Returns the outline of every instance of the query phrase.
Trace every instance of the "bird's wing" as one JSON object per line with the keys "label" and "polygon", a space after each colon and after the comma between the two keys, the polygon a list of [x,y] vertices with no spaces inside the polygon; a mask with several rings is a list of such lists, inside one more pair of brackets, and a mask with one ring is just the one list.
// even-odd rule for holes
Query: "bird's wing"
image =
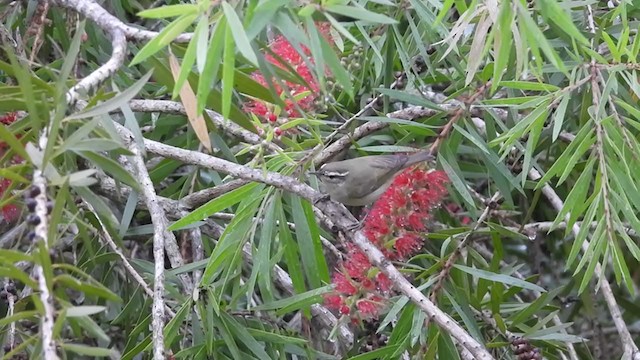
{"label": "bird's wing", "polygon": [[[375,160],[369,163],[371,167],[370,171],[367,175],[371,178],[377,179],[377,181],[368,181],[368,186],[363,185],[351,190],[352,191],[351,195],[355,198],[362,198],[368,195],[386,183],[403,167],[409,157],[405,155],[386,155],[377,157]],[[362,175],[355,172],[353,172],[348,176],[354,176],[358,177]]]}
{"label": "bird's wing", "polygon": [[394,172],[403,167],[406,163],[408,159],[408,155],[400,154],[395,155],[386,155],[378,156],[375,161],[371,162],[371,166],[375,168],[384,169],[391,172]]}

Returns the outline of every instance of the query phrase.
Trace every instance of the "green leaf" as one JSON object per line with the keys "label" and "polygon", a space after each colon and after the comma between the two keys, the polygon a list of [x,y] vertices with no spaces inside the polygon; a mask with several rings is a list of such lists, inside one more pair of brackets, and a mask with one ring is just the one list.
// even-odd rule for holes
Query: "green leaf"
{"label": "green leaf", "polygon": [[[190,298],[189,300],[184,302],[180,308],[167,324],[164,329],[165,343],[167,346],[171,346],[175,342],[175,338],[179,335],[186,318],[190,313],[192,309],[192,302]],[[182,337],[179,337],[179,340],[182,340]]]}
{"label": "green leaf", "polygon": [[443,156],[439,156],[438,160],[442,165],[443,169],[446,173],[451,182],[454,187],[463,198],[469,205],[473,206],[474,202],[472,197],[468,190],[464,181],[458,174],[458,173]]}
{"label": "green leaf", "polygon": [[12,323],[15,323],[21,320],[28,319],[35,320],[40,313],[36,310],[28,310],[22,311],[16,313],[11,316],[5,316],[2,318],[0,318],[0,327],[4,327]]}
{"label": "green leaf", "polygon": [[560,287],[541,294],[535,301],[534,301],[526,307],[518,312],[510,316],[506,321],[514,326],[517,326],[523,322],[528,321],[540,310],[547,305],[552,301],[562,292],[563,288]]}
{"label": "green leaf", "polygon": [[26,262],[33,262],[33,257],[25,252],[8,249],[0,249],[0,258],[2,261],[0,264],[5,263],[11,263],[11,264],[23,261]]}
{"label": "green leaf", "polygon": [[107,309],[105,308],[107,307],[101,306],[83,305],[85,306],[74,306],[66,309],[66,317],[78,317],[91,315],[103,312]]}
{"label": "green leaf", "polygon": [[228,33],[232,33],[236,46],[243,56],[253,64],[257,66],[258,62],[255,52],[254,52],[243,26],[237,14],[232,6],[228,2],[224,1],[222,3],[222,8],[228,23]]}
{"label": "green leaf", "polygon": [[[620,247],[619,242],[615,240],[610,243],[610,247],[612,254],[612,262],[618,285],[622,282],[626,285],[628,290],[630,294],[635,295],[635,289],[633,280],[628,268],[625,258],[625,254]],[[614,231],[613,229],[606,231]]]}
{"label": "green leaf", "polygon": [[84,355],[94,357],[107,357],[118,356],[117,352],[111,349],[95,347],[90,346],[81,344],[62,343],[58,344],[65,350],[81,355]]}
{"label": "green leaf", "polygon": [[454,267],[471,275],[483,279],[487,280],[501,283],[512,286],[520,287],[525,289],[537,291],[542,292],[546,292],[545,289],[535,284],[506,275],[502,274],[498,274],[491,272],[475,268],[468,267],[463,265],[455,264]]}
{"label": "green leaf", "polygon": [[366,360],[383,359],[394,354],[398,350],[401,345],[398,344],[386,346],[370,351],[348,358],[348,360]]}
{"label": "green leaf", "polygon": [[325,286],[311,290],[285,298],[260,305],[250,308],[254,311],[258,311],[277,310],[277,314],[283,314],[295,311],[316,303],[320,300],[322,295],[332,292],[332,286]]}
{"label": "green leaf", "polygon": [[303,268],[305,272],[307,280],[311,287],[316,288],[322,286],[322,283],[329,283],[329,278],[328,269],[323,254],[319,234],[318,226],[309,203],[296,196],[292,196],[291,201],[292,213],[296,227],[295,230],[296,238],[300,251]]}
{"label": "green leaf", "polygon": [[306,286],[303,268],[300,261],[298,246],[294,239],[288,224],[288,220],[284,211],[280,199],[278,199],[278,204],[277,208],[279,213],[278,221],[279,225],[279,237],[283,247],[284,247],[284,252],[283,256],[290,276],[292,280],[294,290],[298,293],[302,293],[306,290]]}
{"label": "green leaf", "polygon": [[575,164],[578,160],[580,156],[584,154],[591,144],[595,143],[595,138],[593,135],[594,129],[592,126],[584,125],[574,139],[543,177],[539,180],[535,189],[537,190],[541,188],[554,176],[566,173],[566,169],[568,168],[567,164],[571,161]]}
{"label": "green leaf", "polygon": [[53,206],[53,209],[51,209],[49,227],[47,231],[48,240],[53,242],[57,239],[60,233],[58,226],[61,225],[63,213],[68,206],[66,206],[66,202],[69,197],[69,184],[66,182],[58,189]]}
{"label": "green leaf", "polygon": [[168,5],[157,8],[152,9],[148,9],[138,12],[138,16],[145,18],[159,19],[185,15],[196,14],[199,9],[198,5],[192,4],[179,4],[175,5]]}
{"label": "green leaf", "polygon": [[38,288],[38,284],[36,281],[32,280],[30,276],[16,266],[9,263],[5,263],[4,265],[0,266],[0,276],[16,280],[30,287],[34,288]]}
{"label": "green leaf", "polygon": [[198,113],[202,113],[204,111],[208,97],[211,91],[211,87],[217,83],[219,66],[221,62],[226,29],[226,22],[223,17],[220,21],[215,24],[214,29],[211,33],[211,37],[208,48],[204,68],[200,76],[197,89],[198,109],[197,108]]}
{"label": "green leaf", "polygon": [[155,37],[146,44],[135,56],[129,65],[132,66],[142,62],[159,51],[181,34],[189,27],[198,16],[197,12],[180,16],[166,27]]}
{"label": "green leaf", "polygon": [[138,191],[140,187],[138,180],[128,171],[119,165],[116,161],[93,152],[85,151],[76,151],[77,154],[88,160],[93,163],[101,169],[106,172],[113,176],[118,180],[130,186],[134,189]]}
{"label": "green leaf", "polygon": [[344,91],[353,99],[354,95],[354,90],[350,75],[341,64],[334,50],[326,40],[324,37],[320,36],[319,39],[322,51],[323,59],[325,60],[337,82],[342,86]]}
{"label": "green leaf", "polygon": [[552,141],[556,141],[561,131],[569,101],[571,98],[571,92],[566,92],[562,97],[562,99],[559,104],[554,113],[553,118],[553,128]]}
{"label": "green leaf", "polygon": [[[237,270],[230,265],[240,266],[239,258],[242,247],[254,230],[256,225],[254,219],[256,212],[257,206],[264,196],[261,192],[262,185],[258,186],[253,193],[247,194],[245,199],[241,203],[232,222],[227,226],[216,246],[210,256],[206,267],[203,273],[201,283],[203,285],[209,285],[219,276],[226,273],[230,275]],[[217,302],[212,305],[216,306]]]}
{"label": "green leaf", "polygon": [[529,45],[535,45],[536,47],[532,49],[539,65],[541,65],[541,61],[537,47],[541,48],[543,52],[552,65],[564,73],[567,73],[564,63],[560,58],[538,26],[538,25],[532,18],[527,9],[526,9],[520,4],[518,4],[518,14],[519,24],[523,25],[526,29],[524,31],[527,36]]}
{"label": "green leaf", "polygon": [[55,281],[57,283],[61,286],[63,286],[79,291],[83,292],[88,295],[93,295],[109,300],[117,301],[121,301],[119,297],[114,293],[105,287],[100,285],[94,284],[89,284],[81,281],[69,275],[64,274],[56,276]]}
{"label": "green leaf", "polygon": [[325,7],[325,10],[338,14],[368,22],[384,24],[397,24],[398,22],[394,19],[388,17],[384,15],[369,11],[361,7],[333,4]]}
{"label": "green leaf", "polygon": [[559,87],[549,84],[537,82],[525,81],[503,81],[499,84],[504,87],[522,90],[529,91],[554,92],[561,90]]}
{"label": "green leaf", "polygon": [[405,91],[390,89],[380,88],[375,89],[382,94],[401,101],[407,103],[432,109],[434,110],[443,111],[443,109],[437,104],[420,96],[411,94]]}
{"label": "green leaf", "polygon": [[265,352],[264,345],[260,343],[247,331],[247,327],[243,325],[238,322],[232,317],[225,312],[221,312],[221,318],[224,322],[226,326],[235,336],[235,338],[245,345],[258,359],[267,359],[272,358]]}
{"label": "green leaf", "polygon": [[86,110],[69,116],[65,119],[67,120],[88,118],[109,113],[120,108],[127,103],[138,94],[143,87],[148,81],[152,74],[152,72],[150,71],[128,88],[112,98]]}
{"label": "green leaf", "polygon": [[298,345],[303,346],[309,343],[309,340],[288,336],[283,335],[276,332],[260,330],[248,327],[246,329],[251,336],[257,340],[272,343],[278,344],[293,345]]}
{"label": "green leaf", "polygon": [[565,32],[574,39],[586,46],[589,46],[589,42],[583,34],[579,31],[571,17],[567,14],[563,8],[559,6],[557,0],[541,0],[538,4],[537,8],[538,8],[543,16],[557,25],[559,29]]}
{"label": "green leaf", "polygon": [[195,222],[205,219],[215,213],[230,207],[245,199],[247,195],[254,191],[258,185],[257,183],[250,183],[231,191],[213,199],[184,216],[179,220],[170,225],[167,229],[171,231],[180,229]]}
{"label": "green leaf", "polygon": [[9,145],[9,147],[15,151],[17,155],[18,155],[22,158],[28,160],[26,161],[31,161],[29,156],[26,151],[24,146],[11,132],[7,126],[2,125],[0,128],[0,139],[4,142]]}
{"label": "green leaf", "polygon": [[492,93],[498,88],[498,84],[503,85],[501,81],[503,75],[506,71],[509,63],[513,46],[513,36],[511,28],[514,19],[513,4],[509,1],[505,1],[500,4],[500,11],[498,17],[497,28],[493,31],[494,41],[494,48],[497,48],[497,52],[495,56],[495,61],[493,71]]}
{"label": "green leaf", "polygon": [[453,125],[457,132],[458,132],[470,141],[485,154],[490,154],[490,153],[486,145],[483,141],[483,140],[478,137],[474,136],[463,128],[457,124],[454,123]]}
{"label": "green leaf", "polygon": [[208,21],[207,17],[202,17],[198,22],[193,38],[190,41],[180,66],[180,72],[176,81],[175,82],[172,95],[172,99],[176,99],[180,92],[196,60],[196,55],[200,41],[200,36],[206,36],[208,27]]}
{"label": "green leaf", "polygon": [[123,149],[121,144],[117,142],[110,139],[91,138],[91,139],[82,140],[68,147],[68,150],[75,151],[109,151],[119,149]]}
{"label": "green leaf", "polygon": [[383,122],[382,123],[396,124],[402,128],[413,127],[421,129],[422,133],[427,136],[433,136],[437,135],[432,126],[415,121],[401,119],[382,116],[363,116],[356,119],[362,121]]}
{"label": "green leaf", "polygon": [[234,82],[234,78],[233,74],[235,69],[235,55],[233,37],[233,30],[229,27],[225,33],[224,44],[223,65],[222,84],[223,82],[222,91],[222,115],[226,120],[229,116],[231,106]]}

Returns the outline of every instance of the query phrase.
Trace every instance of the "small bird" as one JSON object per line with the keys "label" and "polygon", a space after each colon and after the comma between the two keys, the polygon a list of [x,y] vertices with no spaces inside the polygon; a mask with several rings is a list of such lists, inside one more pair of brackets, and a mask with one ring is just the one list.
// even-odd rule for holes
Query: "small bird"
{"label": "small bird", "polygon": [[421,162],[430,160],[434,158],[428,151],[421,151],[412,154],[378,155],[366,156],[342,161],[338,161],[325,164],[317,171],[309,173],[318,177],[323,191],[327,193],[323,198],[329,197],[333,200],[348,206],[365,206],[374,203],[387,189],[391,184],[396,174],[408,167]]}

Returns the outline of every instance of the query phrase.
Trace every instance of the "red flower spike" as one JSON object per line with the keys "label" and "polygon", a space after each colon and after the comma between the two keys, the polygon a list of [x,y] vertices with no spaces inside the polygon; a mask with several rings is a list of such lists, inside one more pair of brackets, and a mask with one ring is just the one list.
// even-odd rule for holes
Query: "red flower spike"
{"label": "red flower spike", "polygon": [[384,292],[388,292],[393,286],[392,282],[391,281],[384,273],[380,272],[376,275],[376,282],[379,290]]}
{"label": "red flower spike", "polygon": [[15,112],[11,112],[7,113],[3,114],[5,115],[0,116],[0,123],[4,124],[5,125],[9,125],[16,121],[17,119],[17,113]]}
{"label": "red flower spike", "polygon": [[[430,217],[430,210],[439,204],[446,193],[445,185],[448,181],[445,173],[440,171],[429,171],[417,167],[408,169],[396,177],[391,185],[370,210],[364,222],[363,232],[375,246],[377,246],[386,258],[393,261],[403,261],[419,251],[423,244],[426,222]],[[393,285],[389,278],[382,273],[371,271],[372,266],[363,252],[353,245],[348,245],[347,258],[342,265],[344,273],[334,276],[337,298],[344,303],[355,304],[356,314],[351,316],[355,324],[361,319],[376,318],[382,310],[386,299],[373,292],[380,291],[380,295],[389,293]]]}
{"label": "red flower spike", "polygon": [[341,273],[339,272],[334,274],[333,281],[337,292],[347,295],[353,295],[357,293],[357,288],[352,284],[350,280]]}
{"label": "red flower spike", "polygon": [[424,214],[420,212],[416,211],[411,213],[410,213],[408,217],[408,223],[411,228],[416,231],[420,231],[424,230],[425,227],[423,223],[423,218],[425,218],[427,214]]}
{"label": "red flower spike", "polygon": [[400,258],[406,258],[413,254],[416,251],[420,249],[422,243],[422,239],[418,235],[411,233],[407,233],[401,237],[396,240],[394,247],[396,249],[397,253]]}
{"label": "red flower spike", "polygon": [[373,318],[377,317],[379,312],[379,308],[376,303],[373,302],[369,300],[360,300],[356,302],[356,307],[358,311],[360,316],[364,318]]}
{"label": "red flower spike", "polygon": [[363,278],[361,282],[362,287],[367,290],[374,290],[376,287],[374,283],[370,279],[366,278]]}
{"label": "red flower spike", "polygon": [[13,222],[19,219],[20,211],[19,209],[16,205],[10,204],[3,207],[2,206],[1,212],[4,219],[8,222]]}
{"label": "red flower spike", "polygon": [[[13,222],[19,219],[20,210],[15,204],[9,204],[0,208],[0,212],[4,220],[8,222]],[[8,126],[17,120],[17,112],[10,112],[0,116],[0,124],[4,124],[1,126]],[[6,190],[11,186],[12,182],[10,179],[0,178],[0,196],[3,196]],[[0,141],[0,156],[4,155],[4,151],[9,147],[6,143]],[[10,163],[15,164],[22,163],[23,159],[15,155],[10,161]],[[20,138],[19,133],[17,138]]]}
{"label": "red flower spike", "polygon": [[[307,64],[306,60],[311,63],[314,62],[309,58],[311,53],[306,47],[302,46],[303,57],[284,36],[280,35],[269,45],[270,49],[276,56],[269,54],[264,56],[270,63],[283,69],[287,68],[287,64],[293,68],[308,85],[303,85],[287,81],[283,81],[291,97],[284,97],[285,106],[282,113],[287,115],[289,118],[298,117],[301,115],[298,108],[306,112],[313,110],[320,88]],[[265,104],[257,100],[253,100],[245,105],[245,109],[272,122],[271,117]],[[253,72],[252,78],[264,86],[267,86],[267,81],[262,74],[258,72]],[[320,33],[326,36],[329,32],[330,25],[321,24],[317,26]],[[274,82],[273,86],[278,94],[282,95],[285,90],[278,83]],[[301,98],[297,98],[304,93],[308,94]],[[293,102],[292,98],[298,99]]]}
{"label": "red flower spike", "polygon": [[344,301],[342,297],[337,295],[326,295],[324,298],[324,302],[327,307],[330,308],[334,309],[338,309],[344,305]]}

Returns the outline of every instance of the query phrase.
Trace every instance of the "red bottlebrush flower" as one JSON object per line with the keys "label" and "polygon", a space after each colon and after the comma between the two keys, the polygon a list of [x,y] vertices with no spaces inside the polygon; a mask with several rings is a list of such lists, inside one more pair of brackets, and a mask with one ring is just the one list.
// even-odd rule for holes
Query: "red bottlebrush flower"
{"label": "red bottlebrush flower", "polygon": [[390,291],[393,286],[392,282],[391,281],[384,273],[380,272],[376,275],[376,282],[380,291],[386,292]]}
{"label": "red bottlebrush flower", "polygon": [[361,282],[362,287],[367,290],[374,290],[376,287],[373,281],[367,278],[363,278]]}
{"label": "red bottlebrush flower", "polygon": [[[422,233],[426,228],[426,222],[430,217],[430,211],[439,204],[446,193],[447,178],[445,173],[440,171],[428,171],[417,167],[408,169],[397,176],[391,185],[370,210],[365,219],[363,231],[372,243],[378,247],[385,257],[391,260],[405,260],[417,252],[422,246],[424,237]],[[376,318],[384,307],[385,299],[381,295],[386,295],[391,290],[393,285],[390,279],[382,273],[371,270],[372,266],[365,254],[353,245],[348,245],[347,258],[341,265],[343,272],[335,275],[332,282],[336,285],[336,293],[331,297],[326,297],[325,302],[345,315],[350,311],[357,311],[350,316],[355,323],[363,319]],[[347,303],[356,305],[350,308]]]}
{"label": "red bottlebrush flower", "polygon": [[4,124],[5,125],[9,125],[16,121],[17,117],[17,113],[15,112],[10,112],[0,116],[0,123]]}
{"label": "red bottlebrush flower", "polygon": [[20,210],[16,205],[10,204],[3,207],[2,206],[1,212],[4,219],[9,222],[13,222],[17,220],[18,219],[20,214]]}
{"label": "red bottlebrush flower", "polygon": [[[5,221],[12,222],[17,220],[20,214],[20,209],[16,205],[12,204],[8,204],[1,208],[0,207],[0,212]],[[17,112],[11,112],[0,116],[0,123],[4,125],[1,126],[6,126],[11,124],[17,120]],[[2,197],[7,189],[9,188],[12,183],[10,179],[0,178],[0,197]],[[0,156],[4,155],[4,151],[8,146],[4,142],[0,142]],[[16,156],[10,161],[13,163],[20,163],[24,160],[17,156]],[[19,134],[17,137],[20,138]]]}
{"label": "red bottlebrush flower", "polygon": [[423,222],[423,220],[427,214],[422,213],[424,212],[416,211],[412,211],[408,216],[408,224],[412,229],[416,231],[420,231],[424,230],[425,226]]}
{"label": "red bottlebrush flower", "polygon": [[274,114],[272,113],[268,115],[268,118],[269,122],[274,123],[277,121],[277,116]]}
{"label": "red bottlebrush flower", "polygon": [[[415,167],[406,170],[397,176],[389,188],[373,206],[364,224],[364,233],[373,243],[378,245],[385,255],[393,260],[403,260],[410,256],[421,247],[422,236],[415,233],[425,231],[425,222],[430,216],[430,210],[441,202],[442,198],[446,193],[446,186],[447,178],[445,173],[440,171],[430,171],[424,170],[419,167]],[[379,245],[387,243],[385,236],[393,234],[396,239],[392,249]]]}
{"label": "red bottlebrush flower", "polygon": [[[305,111],[313,111],[314,104],[318,97],[320,88],[317,82],[307,64],[307,62],[313,64],[309,49],[303,46],[301,48],[303,55],[300,54],[294,47],[284,36],[281,35],[276,37],[274,41],[270,43],[269,47],[276,56],[269,54],[264,56],[270,63],[283,69],[287,69],[287,65],[294,69],[297,73],[307,84],[302,84],[286,81],[284,83],[289,92],[289,96],[282,96],[285,90],[278,83],[274,82],[275,90],[284,98],[285,106],[281,113],[290,118],[297,117],[301,115],[298,109]],[[249,101],[245,106],[246,110],[269,121],[273,122],[271,113],[266,104],[258,100]],[[266,87],[268,82],[260,72],[254,72],[251,76],[256,81]],[[326,37],[329,31],[330,26],[322,24],[317,26],[320,32]]]}
{"label": "red bottlebrush flower", "polygon": [[348,315],[350,312],[350,308],[346,305],[342,305],[340,308],[340,313],[344,315]]}
{"label": "red bottlebrush flower", "polygon": [[344,301],[342,297],[338,295],[334,295],[330,294],[329,295],[325,295],[324,300],[325,305],[329,308],[336,309],[338,309],[344,305]]}
{"label": "red bottlebrush flower", "polygon": [[343,263],[343,266],[346,271],[347,275],[354,279],[359,280],[365,278],[368,271],[371,267],[371,265],[367,257],[359,250],[354,247],[351,247],[348,252],[348,256],[349,260]]}
{"label": "red bottlebrush flower", "polygon": [[379,314],[380,306],[374,302],[370,300],[360,300],[356,302],[356,307],[360,316],[366,319],[372,318],[376,318]]}
{"label": "red bottlebrush flower", "polygon": [[339,272],[335,272],[333,279],[333,283],[335,284],[335,289],[340,293],[347,295],[353,295],[357,293],[357,289],[345,275]]}
{"label": "red bottlebrush flower", "polygon": [[414,233],[406,233],[395,241],[394,247],[397,253],[399,259],[407,258],[416,251],[420,249],[422,243],[422,239],[418,235]]}
{"label": "red bottlebrush flower", "polygon": [[277,126],[274,130],[274,134],[278,137],[280,137],[282,135],[283,131],[278,127]]}

